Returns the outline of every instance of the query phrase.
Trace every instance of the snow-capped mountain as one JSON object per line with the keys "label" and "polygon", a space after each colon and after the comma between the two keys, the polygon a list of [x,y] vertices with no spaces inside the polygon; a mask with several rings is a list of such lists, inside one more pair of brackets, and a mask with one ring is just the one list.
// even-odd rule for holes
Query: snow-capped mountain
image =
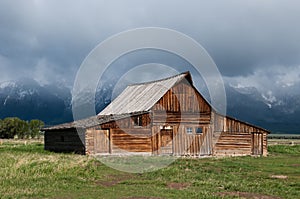
{"label": "snow-capped mountain", "polygon": [[71,97],[70,90],[67,88],[62,86],[48,85],[42,86],[34,80],[26,78],[24,78],[14,81],[9,81],[0,83],[0,118],[11,117],[15,116],[25,120],[36,119],[40,119],[50,124],[63,122],[67,120],[72,120],[71,108],[70,103]]}
{"label": "snow-capped mountain", "polygon": [[290,92],[286,91],[286,93],[277,92],[276,96],[272,91],[260,92],[254,87],[243,87],[227,84],[225,85],[227,97],[227,113],[232,116],[258,125],[271,130],[274,132],[287,133],[300,133],[300,123],[299,119],[300,115],[300,93]]}
{"label": "snow-capped mountain", "polygon": [[[253,87],[234,86],[229,83],[225,83],[227,99],[227,114],[237,118],[260,126],[268,129],[274,132],[283,133],[300,133],[300,93],[288,91],[274,93],[270,91],[262,92]],[[72,113],[72,97],[70,89],[62,85],[58,86],[57,84],[49,85],[41,85],[33,80],[24,78],[19,80],[0,83],[0,119],[7,117],[15,116],[25,120],[36,119],[40,119],[49,124],[54,124],[66,122],[73,120]],[[121,87],[114,90],[118,77],[106,81],[100,82],[96,90],[95,97],[95,112],[98,113],[110,103],[111,99],[117,95],[121,90],[126,87],[122,84],[117,86]],[[87,89],[77,92],[76,98],[79,106],[84,106],[94,101],[87,97],[89,92],[94,92]],[[89,116],[82,112],[82,117]]]}
{"label": "snow-capped mountain", "polygon": [[[18,117],[24,120],[38,119],[42,120],[47,124],[55,124],[72,121],[73,120],[72,109],[72,100],[71,89],[63,85],[52,84],[48,85],[41,85],[34,80],[27,78],[18,79],[18,80],[2,82],[0,84],[0,119],[7,117]],[[102,84],[98,86],[95,96],[95,112],[100,112],[104,107],[110,103],[113,84],[109,83],[110,84]],[[88,98],[90,90],[84,90],[78,92],[78,96],[74,96],[78,99],[79,106],[85,106],[90,103],[92,103],[92,100]],[[90,116],[82,113],[82,117]]]}

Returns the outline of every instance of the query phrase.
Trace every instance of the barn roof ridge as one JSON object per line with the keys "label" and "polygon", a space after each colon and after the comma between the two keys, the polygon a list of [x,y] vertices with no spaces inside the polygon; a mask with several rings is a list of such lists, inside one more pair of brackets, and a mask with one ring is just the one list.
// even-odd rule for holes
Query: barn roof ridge
{"label": "barn roof ridge", "polygon": [[176,75],[171,76],[164,78],[151,81],[146,82],[142,82],[138,83],[129,84],[128,87],[131,86],[136,86],[149,84],[162,82],[170,79],[178,77],[184,75],[184,77],[189,76],[191,76],[190,72],[188,71],[184,72],[183,72]]}

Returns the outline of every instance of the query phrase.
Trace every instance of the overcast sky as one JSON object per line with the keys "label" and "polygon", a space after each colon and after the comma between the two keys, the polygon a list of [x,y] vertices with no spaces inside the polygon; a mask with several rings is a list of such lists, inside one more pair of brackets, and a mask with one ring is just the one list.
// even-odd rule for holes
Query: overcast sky
{"label": "overcast sky", "polygon": [[0,0],[0,82],[18,78],[24,76],[31,77],[42,83],[63,82],[71,86],[77,71],[81,63],[91,50],[103,40],[122,31],[134,28],[153,26],[173,29],[181,32],[195,39],[207,50],[217,65],[225,80],[237,86],[254,86],[260,89],[264,88],[278,90],[300,85],[300,1],[296,0],[279,1],[273,0],[217,1],[151,0],[111,0],[103,1],[97,0],[93,1],[81,0],[28,0],[24,1]]}

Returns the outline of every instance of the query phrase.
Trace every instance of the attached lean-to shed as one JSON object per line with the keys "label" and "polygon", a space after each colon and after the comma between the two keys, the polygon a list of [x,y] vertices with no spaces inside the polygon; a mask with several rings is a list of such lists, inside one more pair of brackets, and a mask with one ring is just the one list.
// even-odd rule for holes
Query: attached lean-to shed
{"label": "attached lean-to shed", "polygon": [[139,84],[130,85],[114,100],[102,111],[96,116],[75,122],[59,125],[44,129],[45,131],[45,149],[56,151],[74,151],[85,154],[90,155],[139,154],[160,155],[193,156],[256,155],[267,155],[267,134],[270,132],[264,129],[230,117],[218,114],[193,85],[192,79],[190,73],[186,72],[181,74],[157,81],[147,82]]}

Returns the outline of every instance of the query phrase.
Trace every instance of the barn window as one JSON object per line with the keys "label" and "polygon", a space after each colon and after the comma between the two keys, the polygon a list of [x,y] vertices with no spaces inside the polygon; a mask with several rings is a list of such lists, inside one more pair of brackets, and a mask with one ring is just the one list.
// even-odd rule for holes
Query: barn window
{"label": "barn window", "polygon": [[198,127],[197,129],[196,127],[196,134],[202,134],[203,132],[203,131],[202,127]]}
{"label": "barn window", "polygon": [[193,133],[193,129],[191,127],[187,127],[186,130],[187,135],[188,134],[192,134]]}
{"label": "barn window", "polygon": [[134,123],[134,126],[143,126],[142,119],[142,115],[138,116],[136,116],[132,118]]}

